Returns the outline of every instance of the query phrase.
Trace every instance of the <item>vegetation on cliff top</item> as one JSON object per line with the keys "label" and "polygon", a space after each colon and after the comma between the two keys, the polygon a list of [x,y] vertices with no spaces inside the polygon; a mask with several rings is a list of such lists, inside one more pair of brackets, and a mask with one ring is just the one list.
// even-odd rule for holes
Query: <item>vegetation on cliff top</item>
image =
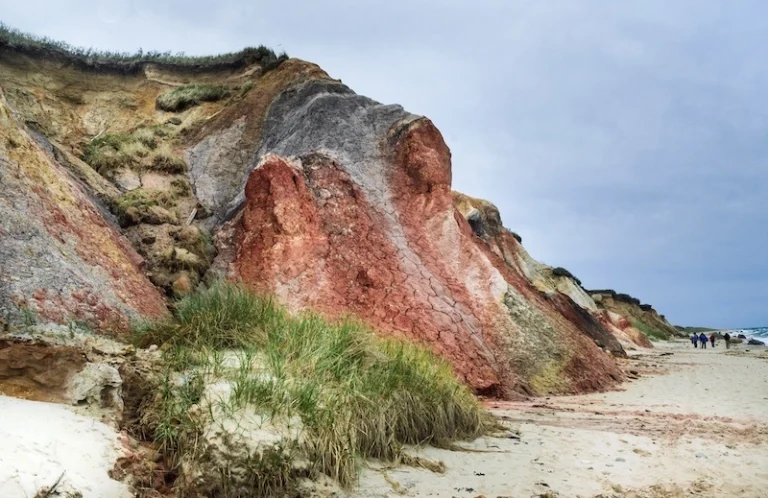
{"label": "vegetation on cliff top", "polygon": [[633,296],[623,293],[619,293],[614,290],[610,289],[599,289],[597,290],[586,290],[591,295],[604,294],[609,295],[615,300],[624,302],[629,304],[633,304],[639,306],[641,305],[641,301]]}
{"label": "vegetation on cliff top", "polygon": [[570,272],[566,269],[561,267],[557,267],[552,270],[553,275],[561,277],[566,277],[572,279],[576,284],[580,286],[582,285],[581,281],[577,278]]}
{"label": "vegetation on cliff top", "polygon": [[[239,468],[240,485],[267,495],[291,484],[296,477],[296,462],[308,462],[308,475],[325,474],[346,485],[353,481],[360,459],[368,457],[392,461],[404,460],[403,444],[448,444],[451,440],[473,438],[488,428],[486,416],[471,392],[456,379],[450,366],[427,350],[407,342],[379,338],[356,321],[329,321],[314,314],[291,315],[271,299],[259,297],[232,284],[217,284],[206,291],[185,298],[176,305],[173,318],[143,326],[137,333],[139,345],[163,344],[165,370],[155,398],[146,408],[143,425],[162,447],[171,464],[190,463],[204,465],[217,494],[236,496],[234,488],[227,490],[216,486],[234,486],[232,467]],[[281,438],[276,449],[240,455],[238,461],[212,465],[203,435],[212,424],[226,425],[224,418],[248,409],[267,419],[272,429],[288,423],[300,427],[301,436]],[[206,386],[227,384],[229,396],[214,402],[205,398]],[[226,357],[234,352],[238,356],[234,368]],[[248,443],[236,445],[239,452]]]}
{"label": "vegetation on cliff top", "polygon": [[145,52],[140,49],[135,53],[103,51],[87,48],[73,46],[67,43],[22,32],[0,22],[0,48],[4,47],[31,54],[67,60],[84,69],[114,71],[130,73],[139,71],[144,64],[152,63],[191,69],[219,69],[243,67],[256,63],[260,64],[265,72],[275,68],[289,58],[284,52],[278,55],[266,46],[249,47],[237,52],[208,56],[189,56],[182,52],[178,53],[151,51]]}

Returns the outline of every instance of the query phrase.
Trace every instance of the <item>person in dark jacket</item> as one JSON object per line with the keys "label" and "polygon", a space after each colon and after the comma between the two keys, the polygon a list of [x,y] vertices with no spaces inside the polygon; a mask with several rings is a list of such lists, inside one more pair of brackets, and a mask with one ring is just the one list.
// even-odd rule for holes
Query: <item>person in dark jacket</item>
{"label": "person in dark jacket", "polygon": [[726,349],[729,349],[730,345],[730,341],[731,337],[729,333],[727,332],[726,332],[723,337],[725,341],[726,347]]}
{"label": "person in dark jacket", "polygon": [[708,340],[707,336],[702,332],[699,337],[702,347],[702,349],[706,349],[707,344]]}
{"label": "person in dark jacket", "polygon": [[696,349],[698,346],[699,337],[698,334],[694,333],[691,337],[691,341]]}
{"label": "person in dark jacket", "polygon": [[709,339],[710,342],[712,347],[715,347],[716,343],[716,335],[715,333],[711,333]]}

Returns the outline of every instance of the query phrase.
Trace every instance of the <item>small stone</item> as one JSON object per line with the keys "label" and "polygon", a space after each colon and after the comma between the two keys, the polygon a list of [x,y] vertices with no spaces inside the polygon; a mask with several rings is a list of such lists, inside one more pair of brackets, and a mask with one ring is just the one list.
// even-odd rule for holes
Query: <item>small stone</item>
{"label": "small stone", "polygon": [[153,352],[158,350],[158,346],[155,344],[153,344],[149,346],[148,349],[149,352]]}
{"label": "small stone", "polygon": [[700,452],[695,454],[696,458],[707,458],[706,455]]}
{"label": "small stone", "polygon": [[625,462],[626,460],[625,458],[619,457],[614,460],[617,462]]}
{"label": "small stone", "polygon": [[120,189],[126,192],[140,188],[142,185],[138,174],[130,169],[122,168],[114,173],[113,179]]}

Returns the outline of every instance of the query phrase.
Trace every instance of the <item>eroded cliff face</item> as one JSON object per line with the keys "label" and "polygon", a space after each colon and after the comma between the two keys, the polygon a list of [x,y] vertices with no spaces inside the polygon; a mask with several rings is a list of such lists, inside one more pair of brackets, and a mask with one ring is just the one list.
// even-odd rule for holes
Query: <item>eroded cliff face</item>
{"label": "eroded cliff face", "polygon": [[[163,294],[182,296],[207,279],[227,278],[275,295],[294,310],[315,309],[334,317],[355,315],[379,331],[427,344],[452,362],[458,374],[479,393],[507,397],[517,394],[569,393],[609,388],[623,377],[613,357],[624,355],[622,345],[646,344],[645,337],[619,315],[600,308],[579,284],[531,258],[514,234],[504,228],[494,205],[451,192],[451,152],[430,120],[356,94],[312,64],[291,59],[268,73],[257,65],[208,71],[183,71],[150,64],[127,75],[95,71],[87,73],[63,63],[3,50],[0,60],[0,84],[8,95],[9,128],[23,138],[5,139],[0,154],[9,199],[23,191],[22,201],[0,204],[9,214],[41,221],[32,236],[17,226],[3,226],[0,250],[10,251],[6,274],[19,280],[3,279],[0,304],[20,322],[26,306],[58,323],[81,318],[93,321],[95,330],[112,330],[112,320],[124,327],[130,319],[159,316],[166,311]],[[223,87],[227,97],[169,111],[157,108],[157,97],[192,81]],[[55,256],[39,253],[32,268],[20,269],[22,253],[44,246]]]}
{"label": "eroded cliff face", "polygon": [[579,329],[591,335],[599,345],[608,347],[617,354],[615,339],[625,348],[644,347],[654,347],[648,338],[619,313],[602,308],[569,272],[561,272],[532,258],[522,245],[520,237],[503,226],[498,209],[490,202],[454,192],[454,203],[457,209],[467,220],[476,236],[486,242],[493,253],[502,258],[513,271],[524,276],[536,290],[548,296],[567,296],[571,302],[567,299],[557,298],[561,306],[561,311],[565,316],[582,317],[578,322]]}
{"label": "eroded cliff face", "polygon": [[63,324],[76,321],[98,329],[108,329],[116,333],[127,329],[130,321],[143,317],[158,317],[166,313],[165,301],[143,274],[141,258],[117,228],[109,222],[103,210],[59,162],[56,152],[46,139],[22,125],[0,92],[0,319],[7,328],[14,325],[30,326],[41,320]]}
{"label": "eroded cliff face", "polygon": [[504,230],[501,243],[490,244],[474,234],[469,223],[454,206],[451,184],[450,152],[431,121],[408,113],[398,106],[381,105],[331,80],[311,79],[284,90],[271,107],[263,125],[261,146],[246,168],[251,171],[243,189],[233,189],[230,200],[219,203],[222,220],[236,213],[220,232],[218,268],[229,278],[239,280],[261,292],[272,292],[295,309],[314,308],[334,316],[355,314],[379,330],[428,344],[453,362],[457,370],[478,392],[506,396],[516,393],[573,392],[606,388],[622,378],[610,353],[623,354],[622,346],[598,321],[561,291],[541,292],[520,270],[511,247],[517,242]]}
{"label": "eroded cliff face", "polygon": [[626,294],[618,293],[612,290],[590,290],[589,293],[599,308],[609,313],[623,317],[635,328],[641,330],[646,336],[658,339],[669,339],[681,335],[677,329],[671,324],[650,305],[642,303],[637,299]]}

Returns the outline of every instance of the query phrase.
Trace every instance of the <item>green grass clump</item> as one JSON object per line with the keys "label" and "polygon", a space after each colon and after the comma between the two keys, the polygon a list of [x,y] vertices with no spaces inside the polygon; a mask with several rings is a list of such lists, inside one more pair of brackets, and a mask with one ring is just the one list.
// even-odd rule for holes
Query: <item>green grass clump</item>
{"label": "green grass clump", "polygon": [[221,85],[199,84],[188,84],[177,87],[173,90],[159,95],[156,100],[156,107],[162,110],[172,112],[178,112],[197,105],[203,102],[214,102],[226,98],[229,94],[229,90],[225,87]]}
{"label": "green grass clump", "polygon": [[[132,138],[129,134],[106,134],[93,140],[85,146],[84,151],[83,160],[98,172],[103,175],[122,166],[129,166],[135,162],[140,153],[147,149],[142,145],[136,146],[137,141]],[[137,155],[137,149],[141,152]]]}
{"label": "green grass clump", "polygon": [[124,133],[106,134],[94,139],[86,145],[84,149],[83,160],[102,175],[121,167],[129,167],[138,166],[143,158],[147,158],[158,145],[157,139],[153,130],[149,128],[140,128],[131,133]]}
{"label": "green grass clump", "polygon": [[153,152],[151,159],[151,169],[165,172],[171,174],[176,174],[183,173],[187,170],[187,166],[184,160],[173,155],[173,153],[164,149]]}
{"label": "green grass clump", "polygon": [[28,54],[66,60],[83,69],[98,71],[108,71],[132,74],[139,73],[145,64],[150,63],[173,67],[208,70],[238,68],[244,67],[257,63],[262,66],[264,72],[274,69],[289,58],[286,53],[276,55],[274,51],[264,46],[249,47],[237,52],[208,56],[190,56],[181,52],[177,53],[139,50],[134,53],[102,51],[91,48],[76,47],[67,43],[25,33],[0,23],[0,48],[5,47]]}
{"label": "green grass clump", "polygon": [[173,174],[185,173],[187,166],[183,159],[178,157],[165,140],[168,136],[168,132],[161,126],[139,128],[131,133],[125,133],[107,134],[96,138],[86,145],[84,149],[83,160],[103,176],[119,168],[124,167],[141,170],[153,170]]}
{"label": "green grass clump", "polygon": [[[424,348],[403,341],[378,337],[360,323],[352,320],[330,321],[312,313],[292,315],[271,299],[259,297],[238,286],[219,282],[209,289],[178,301],[172,318],[142,326],[137,332],[137,345],[163,344],[167,370],[188,380],[182,383],[164,382],[175,387],[161,394],[146,416],[153,421],[155,438],[173,462],[190,461],[205,453],[200,442],[200,420],[188,414],[202,404],[196,385],[190,385],[188,379],[203,377],[206,384],[229,381],[232,394],[225,406],[198,410],[208,414],[231,412],[249,406],[273,420],[300,419],[304,434],[298,447],[287,447],[267,460],[263,456],[240,464],[252,469],[250,485],[267,495],[290,483],[292,458],[308,459],[311,473],[323,473],[346,485],[353,483],[361,458],[400,461],[404,444],[427,444],[446,445],[455,440],[474,438],[488,429],[488,418],[469,389],[457,381],[449,365]],[[234,351],[241,356],[238,368],[228,370],[222,366],[222,354]]]}
{"label": "green grass clump", "polygon": [[630,324],[641,331],[645,335],[650,339],[659,341],[660,340],[669,340],[669,336],[664,332],[643,323],[638,320],[630,320]]}
{"label": "green grass clump", "polygon": [[113,206],[113,210],[123,225],[127,223],[136,223],[140,220],[128,220],[133,216],[137,216],[141,217],[149,211],[152,206],[159,206],[168,209],[175,207],[176,203],[171,193],[161,190],[140,188],[124,193]]}

